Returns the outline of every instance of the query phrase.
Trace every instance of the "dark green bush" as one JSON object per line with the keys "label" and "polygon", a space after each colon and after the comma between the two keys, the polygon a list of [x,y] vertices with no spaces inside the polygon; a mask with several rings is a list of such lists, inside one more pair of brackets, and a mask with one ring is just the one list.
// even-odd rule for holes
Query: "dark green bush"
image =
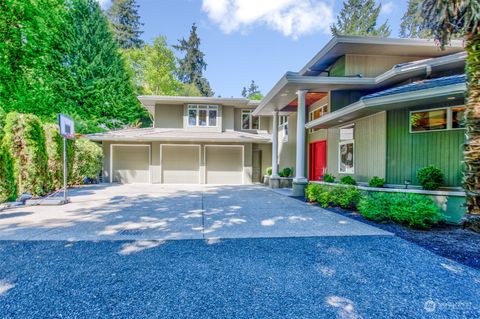
{"label": "dark green bush", "polygon": [[[44,125],[44,128],[46,140],[46,144],[48,159],[48,169],[50,174],[51,188],[53,190],[57,190],[63,187],[63,137],[59,134],[58,125],[50,123]],[[67,140],[67,155],[68,181],[70,185],[73,177],[73,166],[75,158],[75,149],[73,140]]]}
{"label": "dark green bush", "polygon": [[352,186],[345,187],[343,186],[335,186],[331,188],[331,201],[334,206],[339,206],[346,209],[352,209],[356,208],[361,198],[362,198],[362,194],[356,187]]}
{"label": "dark green bush", "polygon": [[11,112],[6,116],[4,131],[5,132],[4,141],[5,146],[10,152],[14,160],[14,174],[17,181],[18,179],[18,189],[20,193],[28,192],[35,196],[40,196],[46,194],[49,189],[49,184],[48,161],[45,142],[45,136],[43,128],[39,118],[31,114],[22,114],[15,112]]}
{"label": "dark green bush", "polygon": [[356,185],[356,182],[354,178],[350,176],[346,175],[348,176],[344,176],[340,178],[340,182],[341,184],[352,185]]}
{"label": "dark green bush", "polygon": [[279,170],[277,174],[279,177],[284,177],[283,172],[282,170]]}
{"label": "dark green bush", "polygon": [[290,177],[293,171],[291,168],[287,167],[283,169],[282,172],[283,173],[283,177]]}
{"label": "dark green bush", "polygon": [[335,177],[333,175],[326,173],[323,176],[323,181],[329,183],[334,183],[335,181]]}
{"label": "dark green bush", "polygon": [[14,174],[14,164],[13,159],[10,153],[7,148],[3,145],[0,139],[0,203],[15,200],[17,196],[17,183]]}
{"label": "dark green bush", "polygon": [[443,174],[440,169],[434,166],[428,166],[423,168],[422,168],[417,171],[417,178],[420,184],[424,190],[435,190],[439,188],[442,184],[444,179]]}
{"label": "dark green bush", "polygon": [[307,186],[306,191],[306,196],[310,202],[316,202],[321,206],[325,208],[331,206],[332,204],[332,196],[331,187],[314,183],[311,183]]}
{"label": "dark green bush", "polygon": [[268,167],[266,170],[266,174],[267,176],[271,176],[272,175],[272,171],[273,171],[272,167]]}
{"label": "dark green bush", "polygon": [[404,224],[410,227],[424,229],[428,229],[433,225],[438,223],[443,217],[439,209],[432,199],[426,196],[418,194],[401,193],[397,193],[392,198],[390,207],[391,219],[399,223]]}
{"label": "dark green bush", "polygon": [[72,179],[72,183],[77,184],[82,184],[85,178],[92,180],[97,180],[99,174],[101,170],[102,164],[103,152],[101,147],[97,144],[93,142],[86,139],[77,139],[75,142],[75,158],[73,168]]}
{"label": "dark green bush", "polygon": [[374,176],[369,182],[369,187],[383,187],[385,183],[385,180],[376,176]]}
{"label": "dark green bush", "polygon": [[358,207],[359,212],[366,218],[374,221],[381,222],[390,220],[390,204],[392,193],[376,192],[371,192],[360,200]]}

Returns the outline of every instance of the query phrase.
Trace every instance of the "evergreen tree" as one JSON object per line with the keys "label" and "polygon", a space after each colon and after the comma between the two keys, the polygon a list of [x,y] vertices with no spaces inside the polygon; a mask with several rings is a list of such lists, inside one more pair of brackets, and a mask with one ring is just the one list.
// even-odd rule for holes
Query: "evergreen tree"
{"label": "evergreen tree", "polygon": [[261,100],[263,97],[263,95],[259,89],[259,86],[254,82],[256,81],[252,80],[248,88],[244,87],[243,88],[241,93],[244,98],[247,98],[251,100]]}
{"label": "evergreen tree", "polygon": [[143,44],[143,40],[140,39],[140,35],[144,32],[139,29],[144,25],[140,22],[140,18],[138,11],[139,6],[135,0],[113,0],[111,6],[107,11],[108,17],[116,38],[121,48],[127,49],[130,48],[140,48]]}
{"label": "evergreen tree", "polygon": [[184,39],[179,40],[179,44],[173,47],[184,54],[183,58],[179,59],[179,64],[178,75],[180,80],[184,83],[189,84],[193,84],[196,86],[203,96],[211,96],[214,94],[207,79],[203,75],[203,71],[206,70],[207,65],[204,59],[204,53],[199,49],[201,41],[197,34],[197,27],[193,23],[188,40]]}
{"label": "evergreen tree", "polygon": [[68,77],[65,84],[59,90],[62,95],[72,102],[75,108],[70,110],[70,114],[80,120],[80,129],[87,132],[97,131],[101,128],[118,128],[136,122],[140,119],[144,121],[148,120],[147,114],[137,101],[131,79],[127,70],[126,64],[120,52],[117,44],[108,26],[108,22],[96,0],[70,0],[67,21],[71,27],[67,28],[63,35],[65,61],[63,62]]}
{"label": "evergreen tree", "polygon": [[333,35],[348,35],[371,36],[387,37],[390,35],[391,31],[387,21],[381,25],[377,27],[377,21],[381,8],[381,4],[377,5],[375,4],[375,0],[348,0],[347,2],[343,2],[343,7],[338,16],[336,24],[331,24],[331,31]]}
{"label": "evergreen tree", "polygon": [[400,27],[400,37],[405,38],[428,38],[432,36],[432,34],[429,30],[422,28],[423,19],[419,13],[419,8],[423,0],[409,0],[407,10],[403,16],[402,21]]}

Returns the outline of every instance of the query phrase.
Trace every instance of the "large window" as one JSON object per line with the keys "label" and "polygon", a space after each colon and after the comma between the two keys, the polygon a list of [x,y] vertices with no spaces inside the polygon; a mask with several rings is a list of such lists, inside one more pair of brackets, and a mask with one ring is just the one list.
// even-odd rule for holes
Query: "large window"
{"label": "large window", "polygon": [[351,125],[346,127],[340,128],[339,156],[339,173],[352,174],[354,173],[354,127],[355,126]]}
{"label": "large window", "polygon": [[241,117],[242,125],[242,129],[246,130],[255,129],[259,129],[259,118],[250,114],[254,111],[252,110],[242,110]]}
{"label": "large window", "polygon": [[217,119],[218,115],[218,106],[214,105],[188,105],[188,126],[193,127],[216,127],[218,121]]}
{"label": "large window", "polygon": [[[310,122],[317,119],[321,117],[325,114],[328,113],[328,104],[325,104],[309,112],[309,122]],[[311,130],[310,128],[310,133],[312,133],[318,130],[319,129],[312,128]]]}
{"label": "large window", "polygon": [[465,107],[463,106],[456,106],[454,107],[415,111],[410,112],[410,131],[413,133],[417,132],[436,131],[463,128],[463,118]]}

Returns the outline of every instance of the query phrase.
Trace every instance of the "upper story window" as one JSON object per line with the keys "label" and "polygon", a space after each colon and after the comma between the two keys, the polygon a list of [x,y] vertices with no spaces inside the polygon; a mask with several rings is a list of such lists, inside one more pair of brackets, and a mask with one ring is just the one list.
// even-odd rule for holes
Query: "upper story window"
{"label": "upper story window", "polygon": [[[317,119],[321,117],[325,114],[328,113],[328,104],[325,104],[309,112],[309,122],[310,122]],[[312,128],[311,130],[310,128],[310,133],[312,133],[318,130],[319,129]]]}
{"label": "upper story window", "polygon": [[288,124],[288,116],[284,115],[283,116],[279,116],[279,126],[285,125]]}
{"label": "upper story window", "polygon": [[463,119],[465,108],[464,106],[456,106],[454,107],[450,107],[431,109],[427,110],[413,111],[410,112],[410,132],[413,133],[417,132],[436,131],[455,129],[460,129],[464,127],[463,123]]}
{"label": "upper story window", "polygon": [[218,105],[188,105],[188,127],[216,127],[218,122]]}
{"label": "upper story window", "polygon": [[254,111],[252,110],[242,110],[241,113],[242,129],[246,130],[253,129],[259,129],[259,119],[257,116],[253,116],[250,114]]}

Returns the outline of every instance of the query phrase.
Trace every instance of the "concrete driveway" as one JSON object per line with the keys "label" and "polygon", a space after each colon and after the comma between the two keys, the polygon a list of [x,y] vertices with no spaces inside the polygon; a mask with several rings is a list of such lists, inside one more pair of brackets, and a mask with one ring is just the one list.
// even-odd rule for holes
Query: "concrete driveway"
{"label": "concrete driveway", "polygon": [[62,206],[33,206],[0,212],[0,240],[146,240],[201,239],[273,237],[343,236],[390,235],[387,232],[304,203],[261,186],[230,186],[150,185],[108,185],[107,184],[76,188],[70,192],[72,203]]}

